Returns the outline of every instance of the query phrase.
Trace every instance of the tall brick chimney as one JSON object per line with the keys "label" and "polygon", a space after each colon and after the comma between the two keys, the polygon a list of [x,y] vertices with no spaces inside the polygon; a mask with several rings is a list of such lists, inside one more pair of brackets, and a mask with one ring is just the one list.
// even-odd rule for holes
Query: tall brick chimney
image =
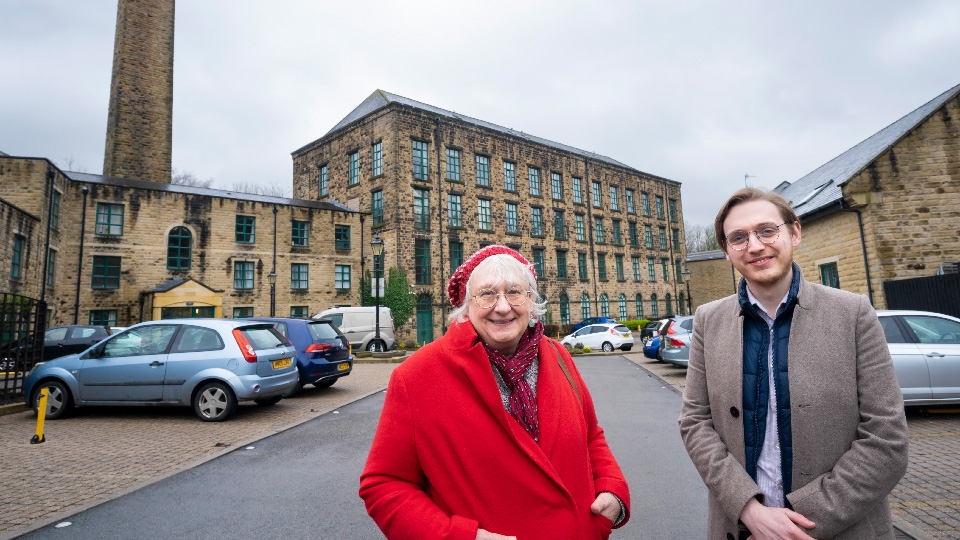
{"label": "tall brick chimney", "polygon": [[172,121],[175,0],[119,0],[103,172],[104,175],[128,178],[138,178],[167,183],[171,182],[172,150]]}

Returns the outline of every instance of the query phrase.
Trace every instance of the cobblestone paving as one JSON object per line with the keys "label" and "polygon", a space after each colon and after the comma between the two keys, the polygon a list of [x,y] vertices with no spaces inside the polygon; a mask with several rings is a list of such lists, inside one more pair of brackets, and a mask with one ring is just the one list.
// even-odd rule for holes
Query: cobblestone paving
{"label": "cobblestone paving", "polygon": [[[910,441],[908,469],[904,477],[890,495],[891,510],[898,521],[897,525],[917,539],[960,539],[960,450],[960,408],[944,408],[925,411],[910,407],[907,413]],[[640,353],[629,353],[626,357],[659,377],[682,393],[685,383],[686,369],[662,363],[646,358]]]}
{"label": "cobblestone paving", "polygon": [[[328,389],[321,390],[308,386],[296,397],[283,400],[275,406],[240,405],[234,417],[224,423],[205,423],[197,420],[191,409],[178,407],[148,408],[99,408],[78,410],[69,419],[45,422],[45,444],[29,445],[36,426],[36,418],[31,411],[0,417],[0,539],[11,538],[26,531],[56,521],[58,517],[100,503],[303,422],[385,388],[389,377],[396,364],[357,364],[351,374]],[[131,422],[138,422],[135,434],[130,431]]]}

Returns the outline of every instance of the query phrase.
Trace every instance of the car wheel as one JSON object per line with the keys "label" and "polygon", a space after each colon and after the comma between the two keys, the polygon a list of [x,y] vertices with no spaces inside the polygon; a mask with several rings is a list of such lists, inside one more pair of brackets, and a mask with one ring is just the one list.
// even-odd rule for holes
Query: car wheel
{"label": "car wheel", "polygon": [[201,420],[207,422],[217,422],[225,420],[231,416],[235,410],[237,403],[236,398],[230,388],[221,382],[211,382],[202,386],[196,393],[193,400],[194,411]]}
{"label": "car wheel", "polygon": [[656,356],[656,360],[661,363],[665,362],[662,355],[662,347],[658,347],[657,349]]}
{"label": "car wheel", "polygon": [[314,387],[321,389],[330,387],[336,383],[339,378],[334,378],[332,379],[327,379],[319,381],[313,383]]}
{"label": "car wheel", "polygon": [[289,391],[281,397],[287,398],[292,397],[298,394],[302,389],[304,385],[302,373],[298,369],[298,375],[297,384]]}
{"label": "car wheel", "polygon": [[369,342],[367,347],[367,351],[376,352],[381,352],[385,351],[385,346],[383,341],[374,339]]}
{"label": "car wheel", "polygon": [[42,383],[34,393],[32,401],[34,411],[38,413],[39,407],[40,391],[43,387],[48,389],[46,419],[56,420],[63,417],[69,412],[72,407],[71,395],[66,385],[59,381],[53,380]]}
{"label": "car wheel", "polygon": [[268,398],[258,399],[253,400],[257,405],[264,406],[271,406],[277,404],[281,400],[283,396],[275,396]]}
{"label": "car wheel", "polygon": [[610,352],[614,351],[614,349],[613,345],[609,342],[604,342],[602,345],[602,350],[605,352]]}

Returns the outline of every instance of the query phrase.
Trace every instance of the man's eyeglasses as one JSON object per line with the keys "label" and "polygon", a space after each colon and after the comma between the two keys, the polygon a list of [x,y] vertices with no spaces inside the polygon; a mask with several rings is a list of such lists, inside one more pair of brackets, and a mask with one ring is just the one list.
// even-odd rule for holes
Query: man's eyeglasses
{"label": "man's eyeglasses", "polygon": [[490,309],[494,307],[502,294],[508,303],[513,306],[520,306],[524,304],[530,296],[530,291],[517,288],[512,288],[502,293],[498,293],[491,289],[483,289],[479,291],[472,297],[478,306],[485,309]]}
{"label": "man's eyeglasses", "polygon": [[778,225],[770,224],[761,225],[758,229],[751,231],[745,231],[737,230],[730,233],[726,236],[727,245],[731,248],[738,251],[746,249],[749,243],[749,236],[750,232],[754,233],[759,241],[764,244],[771,244],[779,238],[780,228],[785,222]]}

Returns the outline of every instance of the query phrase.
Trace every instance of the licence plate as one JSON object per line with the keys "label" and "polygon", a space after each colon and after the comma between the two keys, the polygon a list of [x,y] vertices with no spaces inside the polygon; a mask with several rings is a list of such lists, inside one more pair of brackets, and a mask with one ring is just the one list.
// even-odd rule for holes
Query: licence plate
{"label": "licence plate", "polygon": [[622,337],[626,338],[631,336],[630,335],[629,333],[628,333],[622,333]]}
{"label": "licence plate", "polygon": [[350,364],[346,362],[342,362],[344,363],[339,363],[337,367],[338,371],[344,371],[349,369],[350,368]]}
{"label": "licence plate", "polygon": [[291,358],[285,358],[284,359],[276,360],[272,362],[274,369],[280,369],[291,365]]}

